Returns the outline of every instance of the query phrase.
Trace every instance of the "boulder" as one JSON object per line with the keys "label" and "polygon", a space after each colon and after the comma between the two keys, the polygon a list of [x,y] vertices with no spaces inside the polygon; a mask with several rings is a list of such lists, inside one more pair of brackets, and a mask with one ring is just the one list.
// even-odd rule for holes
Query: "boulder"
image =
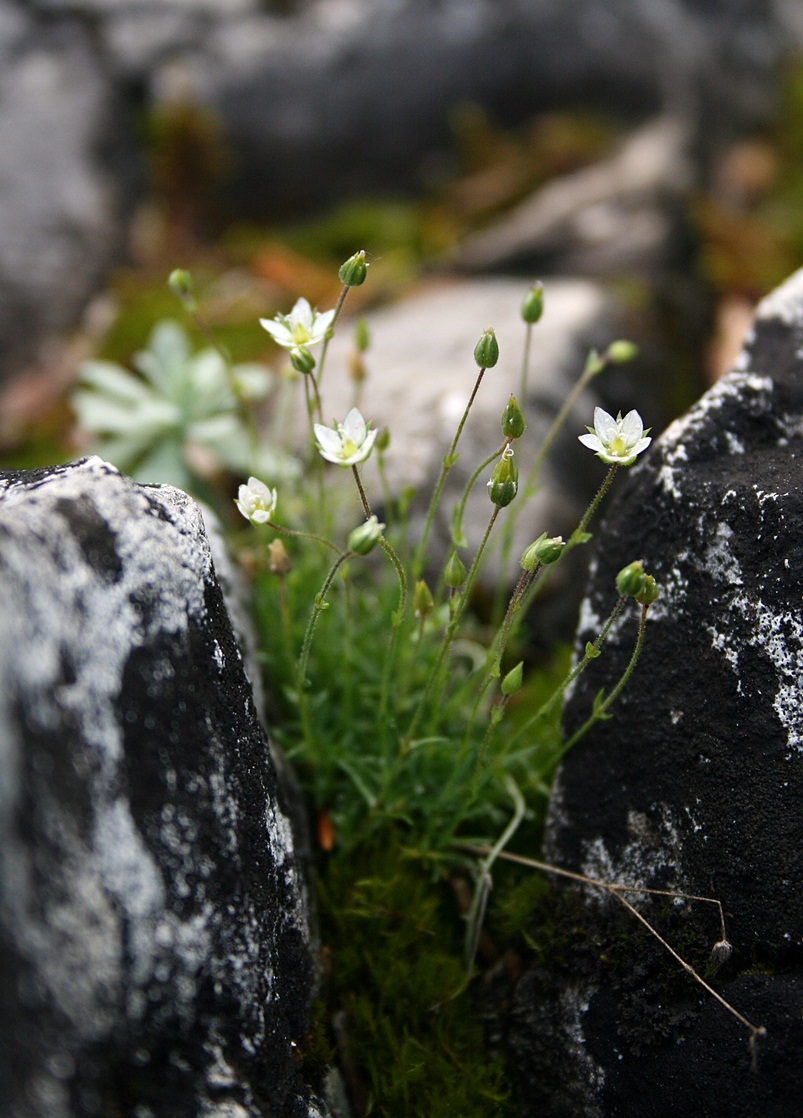
{"label": "boulder", "polygon": [[[578,649],[594,635],[615,601],[615,574],[626,563],[641,556],[661,587],[661,597],[649,611],[643,655],[609,722],[600,723],[566,756],[557,776],[546,831],[546,857],[554,863],[605,881],[719,898],[733,952],[716,975],[707,969],[712,946],[721,936],[715,907],[704,903],[632,894],[628,898],[748,1022],[767,1031],[759,1038],[697,985],[615,901],[595,890],[561,891],[538,913],[532,936],[542,949],[538,961],[530,959],[493,1026],[510,1053],[525,1115],[664,1118],[689,1111],[706,1118],[785,1117],[799,1112],[803,1088],[801,1000],[803,996],[803,822],[803,611],[799,600],[803,520],[803,270],[760,304],[752,331],[734,368],[656,443],[628,476],[599,534],[578,636]],[[596,692],[618,680],[631,655],[636,625],[632,613],[616,626],[601,656],[581,678],[564,711],[568,734],[585,720]]]}
{"label": "boulder", "polygon": [[166,487],[140,487],[96,458],[47,470],[7,473],[0,477],[0,1063],[4,1114],[12,1118],[82,1118],[122,1113],[155,1118],[302,1118],[325,1113],[305,1079],[303,1056],[315,970],[308,901],[288,795],[263,734],[200,510],[183,492]]}
{"label": "boulder", "polygon": [[91,32],[79,19],[37,19],[34,12],[8,0],[0,0],[0,267],[0,381],[42,355],[44,342],[74,325],[122,246],[124,236],[125,176],[121,174],[121,154],[132,141],[123,139],[131,127],[121,92],[99,61]]}

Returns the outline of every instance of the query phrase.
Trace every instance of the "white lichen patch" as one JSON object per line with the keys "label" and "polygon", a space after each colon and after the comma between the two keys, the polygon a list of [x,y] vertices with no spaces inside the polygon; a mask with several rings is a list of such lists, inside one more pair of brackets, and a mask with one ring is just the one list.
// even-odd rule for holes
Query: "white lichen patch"
{"label": "white lichen patch", "polygon": [[803,327],[803,269],[800,269],[759,303],[756,313],[756,320],[778,320],[787,325],[794,327],[798,326]]}
{"label": "white lichen patch", "polygon": [[[733,551],[735,534],[727,523],[721,521],[703,557],[704,569],[716,579],[718,607],[715,620],[705,626],[713,648],[723,656],[739,680],[739,692],[744,695],[743,682],[740,676],[740,654],[746,648],[760,649],[770,661],[776,673],[777,690],[773,698],[773,708],[786,732],[790,758],[803,752],[803,612],[786,604],[772,606],[756,591],[745,591],[745,576]],[[762,490],[754,485],[753,492],[758,503],[762,524],[766,506],[773,507],[784,494]]]}
{"label": "white lichen patch", "polygon": [[[584,843],[583,874],[595,880],[610,884],[626,885],[636,888],[650,886],[660,872],[665,883],[667,870],[671,884],[661,886],[668,888],[677,887],[684,877],[680,860],[682,841],[670,807],[665,804],[653,804],[652,809],[654,822],[643,813],[630,810],[627,819],[628,841],[616,858],[611,854],[600,836]],[[634,892],[627,894],[627,900],[637,908],[644,902],[646,895]],[[592,895],[595,903],[606,903],[611,897],[602,890],[594,890]]]}

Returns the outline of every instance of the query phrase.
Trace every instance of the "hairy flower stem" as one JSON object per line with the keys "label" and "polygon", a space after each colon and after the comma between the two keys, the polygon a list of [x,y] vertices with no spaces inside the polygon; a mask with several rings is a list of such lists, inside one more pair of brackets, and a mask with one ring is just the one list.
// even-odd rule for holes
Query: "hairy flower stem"
{"label": "hairy flower stem", "polygon": [[[318,384],[322,383],[323,370],[330,340],[334,332],[334,328],[339,316],[349,290],[349,285],[344,285],[335,307],[335,312],[330,325],[327,335],[324,339],[322,347],[320,360],[318,364]],[[320,423],[324,422],[321,418]]]}
{"label": "hairy flower stem", "polygon": [[586,529],[595,512],[611,485],[619,467],[617,462],[610,466],[609,471],[578,525],[567,542],[565,552],[581,543]]}
{"label": "hairy flower stem", "polygon": [[449,451],[444,458],[441,471],[429,508],[423,533],[412,563],[413,576],[418,579],[422,572],[427,539],[447,474],[457,460],[456,450],[462,431],[486,370],[481,367],[470,397],[459,424]]}

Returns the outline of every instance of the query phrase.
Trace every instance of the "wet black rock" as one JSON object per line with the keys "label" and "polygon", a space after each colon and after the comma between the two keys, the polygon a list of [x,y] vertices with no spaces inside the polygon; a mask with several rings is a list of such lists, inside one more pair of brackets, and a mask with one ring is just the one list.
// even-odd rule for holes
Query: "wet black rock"
{"label": "wet black rock", "polygon": [[286,796],[263,733],[199,508],[177,489],[136,485],[96,458],[75,465],[0,476],[0,1077],[4,1114],[12,1118],[71,1118],[124,1114],[156,1118],[208,1115],[229,1118],[306,1118],[324,1113],[305,1081],[301,1060],[314,977],[307,897]]}
{"label": "wet black rock", "polygon": [[[758,1070],[751,1070],[750,1030],[693,982],[620,905],[599,891],[559,892],[539,916],[534,938],[544,949],[541,959],[528,965],[493,1026],[512,1058],[526,1115],[655,1118],[692,1112],[704,1118],[786,1117],[799,1112],[803,1089],[801,997],[803,993],[803,822],[799,808],[803,794],[803,579],[803,271],[761,303],[752,333],[734,369],[664,434],[627,478],[598,536],[589,591],[581,617],[579,643],[594,635],[615,601],[614,576],[625,563],[642,556],[661,586],[661,599],[649,610],[644,653],[609,722],[598,724],[566,758],[558,775],[546,831],[548,859],[601,880],[718,898],[724,907],[732,954],[711,982],[747,1021],[768,1031],[754,1046]],[[715,906],[632,893],[628,897],[701,974],[721,933]],[[637,623],[632,613],[617,625],[603,655],[581,679],[564,712],[570,733],[586,717],[598,688],[612,686],[629,661]]]}

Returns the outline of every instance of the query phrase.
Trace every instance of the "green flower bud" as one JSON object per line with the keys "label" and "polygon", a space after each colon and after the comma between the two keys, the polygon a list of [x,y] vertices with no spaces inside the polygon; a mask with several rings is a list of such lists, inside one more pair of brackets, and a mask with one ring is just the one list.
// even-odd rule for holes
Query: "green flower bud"
{"label": "green flower bud", "polygon": [[504,453],[494,469],[487,486],[492,503],[501,508],[505,507],[510,504],[516,495],[518,487],[518,472],[512,461],[512,451],[508,454],[509,448]]}
{"label": "green flower bud", "polygon": [[501,683],[501,691],[504,696],[509,696],[514,694],[521,689],[523,680],[523,661],[521,661],[505,675]]}
{"label": "green flower bud", "polygon": [[521,558],[520,565],[525,571],[532,571],[541,565],[548,565],[557,561],[560,557],[566,545],[561,536],[553,537],[547,537],[545,532],[526,549]]}
{"label": "green flower bud", "polygon": [[351,532],[348,539],[348,550],[363,556],[369,554],[374,548],[382,536],[385,524],[378,522],[377,515],[373,515]]}
{"label": "green flower bud", "polygon": [[448,560],[444,572],[444,580],[447,586],[453,589],[458,589],[465,581],[467,574],[466,568],[455,550],[453,551]]}
{"label": "green flower bud", "polygon": [[192,278],[189,272],[183,269],[174,269],[170,274],[168,278],[168,286],[172,293],[189,306],[195,306],[195,301],[192,295]]}
{"label": "green flower bud", "polygon": [[635,596],[637,602],[647,607],[658,599],[660,592],[653,576],[647,575],[642,590]]}
{"label": "green flower bud", "polygon": [[354,287],[362,285],[365,281],[367,274],[368,265],[366,261],[366,255],[364,250],[362,250],[352,255],[340,268],[338,274],[341,281],[346,287]]}
{"label": "green flower bud", "polygon": [[370,334],[366,321],[363,317],[358,317],[354,324],[353,338],[355,348],[358,352],[363,353],[368,350],[371,341]]}
{"label": "green flower bud", "polygon": [[290,352],[290,360],[294,369],[300,373],[305,374],[309,374],[314,369],[316,362],[310,350],[305,346],[299,346],[294,348]]}
{"label": "green flower bud", "polygon": [[477,365],[482,369],[490,368],[496,365],[499,357],[499,349],[496,337],[493,328],[488,328],[483,333],[474,350],[474,358]]}
{"label": "green flower bud", "polygon": [[415,614],[423,619],[430,613],[434,605],[434,600],[429,588],[424,580],[419,580],[416,583],[413,595],[413,605]]}
{"label": "green flower bud", "polygon": [[643,562],[639,560],[631,563],[621,570],[616,578],[616,585],[619,595],[636,598],[644,588],[648,577],[643,567]]}
{"label": "green flower bud", "polygon": [[501,423],[502,431],[505,437],[515,439],[520,438],[524,432],[526,425],[523,415],[514,396],[510,395],[509,400],[503,412]]}
{"label": "green flower bud", "polygon": [[607,351],[607,356],[609,361],[614,364],[626,363],[636,357],[638,353],[638,348],[633,342],[626,340],[616,340],[609,345]]}
{"label": "green flower bud", "polygon": [[385,426],[378,431],[375,443],[376,448],[379,453],[382,453],[387,450],[390,444],[390,430]]}
{"label": "green flower bud", "polygon": [[536,324],[541,318],[543,311],[543,284],[539,281],[531,286],[526,294],[521,307],[521,315],[524,322],[530,325]]}

